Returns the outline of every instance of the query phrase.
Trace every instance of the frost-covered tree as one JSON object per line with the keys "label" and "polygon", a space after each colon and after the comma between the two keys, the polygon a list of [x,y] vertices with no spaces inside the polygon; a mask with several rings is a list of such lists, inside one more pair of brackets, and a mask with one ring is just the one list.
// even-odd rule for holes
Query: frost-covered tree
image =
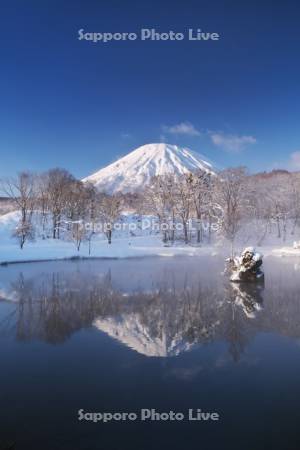
{"label": "frost-covered tree", "polygon": [[110,245],[112,241],[112,235],[115,224],[120,217],[121,213],[122,206],[121,199],[116,195],[104,195],[99,206],[100,217],[102,221],[103,227],[109,243]]}
{"label": "frost-covered tree", "polygon": [[222,211],[221,230],[224,236],[231,244],[231,253],[233,254],[235,240],[242,223],[243,214],[247,206],[246,197],[246,173],[245,168],[241,167],[239,168],[230,168],[221,172],[218,177],[214,180],[214,197],[215,203],[219,206]]}
{"label": "frost-covered tree", "polygon": [[157,217],[161,227],[164,243],[168,240],[174,241],[176,225],[181,222],[185,242],[188,243],[189,239],[189,225],[190,219],[197,219],[198,224],[197,239],[199,243],[202,238],[203,229],[201,225],[203,220],[207,220],[209,223],[212,216],[212,185],[210,175],[200,171],[194,174],[188,173],[180,176],[168,175],[154,177],[145,191],[145,202],[146,210]]}
{"label": "frost-covered tree", "polygon": [[293,222],[291,232],[292,236],[293,234],[294,236],[296,227],[299,226],[300,222],[300,173],[295,173],[291,179],[291,183],[289,183],[290,193],[290,211]]}
{"label": "frost-covered tree", "polygon": [[159,176],[157,176],[152,178],[151,182],[145,190],[145,206],[151,214],[157,217],[159,224],[163,234],[163,242],[167,242],[169,236],[168,223],[171,201],[169,192],[172,188],[167,183],[172,183],[172,179]]}
{"label": "frost-covered tree", "polygon": [[197,221],[197,242],[200,243],[203,239],[203,220],[208,220],[209,231],[210,229],[210,225],[212,202],[212,176],[211,174],[201,170],[200,170],[195,173],[190,175],[191,185],[191,191],[193,207]]}
{"label": "frost-covered tree", "polygon": [[81,181],[75,180],[69,183],[64,207],[65,211],[65,215],[69,221],[73,221],[84,220],[88,216],[89,210],[89,192]]}
{"label": "frost-covered tree", "polygon": [[184,174],[176,180],[175,191],[175,206],[176,212],[181,221],[183,226],[184,236],[184,240],[186,244],[189,242],[188,229],[188,223],[191,216],[192,207],[193,201],[193,179],[192,174]]}
{"label": "frost-covered tree", "polygon": [[85,226],[84,222],[81,220],[75,220],[70,223],[70,231],[71,237],[73,241],[75,244],[77,251],[79,252],[81,245],[82,242],[88,238],[88,235]]}
{"label": "frost-covered tree", "polygon": [[27,239],[33,238],[34,232],[34,228],[32,222],[32,217],[34,210],[36,198],[35,189],[35,176],[29,172],[20,172],[16,178],[7,179],[2,181],[2,190],[6,196],[12,199],[17,208],[20,212],[20,219],[16,228],[13,232],[13,236],[17,238],[22,249]]}
{"label": "frost-covered tree", "polygon": [[71,195],[71,188],[75,181],[74,177],[65,169],[55,168],[48,171],[48,178],[47,187],[49,207],[52,217],[52,235],[53,239],[60,239],[60,232],[64,215],[66,211],[66,207],[68,202]]}
{"label": "frost-covered tree", "polygon": [[291,174],[283,172],[276,172],[269,176],[261,177],[254,189],[257,193],[260,187],[263,192],[263,201],[265,214],[263,219],[267,220],[270,225],[270,230],[272,233],[272,224],[275,224],[277,238],[281,238],[285,239],[287,230],[287,221],[290,216],[291,211]]}
{"label": "frost-covered tree", "polygon": [[40,213],[40,218],[42,226],[42,236],[44,240],[46,237],[46,229],[47,219],[49,211],[49,199],[48,186],[49,184],[48,173],[41,173],[36,178],[36,205],[37,209]]}
{"label": "frost-covered tree", "polygon": [[165,201],[165,212],[167,228],[168,232],[168,236],[166,236],[173,244],[175,239],[176,215],[176,185],[177,181],[175,175],[169,174],[164,176],[161,180]]}

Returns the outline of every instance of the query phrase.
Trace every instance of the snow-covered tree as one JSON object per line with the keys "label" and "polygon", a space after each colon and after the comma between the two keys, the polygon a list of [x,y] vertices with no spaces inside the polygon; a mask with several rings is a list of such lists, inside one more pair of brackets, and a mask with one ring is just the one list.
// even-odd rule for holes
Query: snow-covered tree
{"label": "snow-covered tree", "polygon": [[145,206],[148,211],[152,214],[157,217],[159,224],[163,234],[163,242],[167,242],[169,235],[169,231],[167,226],[168,222],[169,215],[171,202],[169,190],[171,190],[171,186],[167,186],[173,181],[170,178],[166,179],[165,177],[157,176],[152,178],[151,183],[146,187],[145,192]]}
{"label": "snow-covered tree", "polygon": [[34,234],[34,228],[32,222],[32,217],[35,205],[36,198],[35,191],[35,176],[29,172],[20,172],[16,178],[7,179],[2,182],[2,191],[13,201],[20,212],[20,219],[16,228],[13,232],[13,236],[17,238],[22,249],[27,239],[32,239]]}
{"label": "snow-covered tree", "polygon": [[121,208],[122,204],[120,198],[116,195],[108,196],[110,195],[105,195],[102,199],[100,205],[99,204],[100,217],[102,221],[103,227],[109,243],[110,245],[112,241],[112,235],[115,224],[120,217],[121,213]]}
{"label": "snow-covered tree", "polygon": [[231,244],[231,252],[233,255],[234,244],[236,236],[241,226],[243,216],[246,206],[246,173],[245,168],[241,167],[239,168],[230,168],[221,172],[218,177],[214,180],[214,197],[215,203],[219,206],[222,211],[221,230],[224,236]]}
{"label": "snow-covered tree", "polygon": [[47,191],[48,193],[49,208],[52,216],[52,235],[53,239],[59,239],[62,222],[64,219],[64,214],[66,210],[66,206],[69,199],[71,195],[71,187],[75,181],[74,177],[67,171],[64,169],[57,168],[49,170],[48,175]]}
{"label": "snow-covered tree", "polygon": [[193,207],[197,221],[197,242],[200,243],[203,239],[203,220],[207,220],[210,227],[211,210],[212,200],[212,174],[200,170],[195,173],[190,175],[191,185],[191,191]]}
{"label": "snow-covered tree", "polygon": [[37,207],[40,212],[42,227],[43,238],[45,238],[45,233],[47,220],[48,206],[48,194],[47,189],[48,183],[47,174],[41,174],[37,176],[36,182],[37,186],[36,185]]}
{"label": "snow-covered tree", "polygon": [[192,174],[185,174],[178,178],[175,187],[175,200],[176,198],[175,206],[176,212],[181,221],[183,226],[184,236],[184,240],[186,244],[189,242],[188,229],[188,223],[191,216],[192,207],[193,201],[193,178]]}

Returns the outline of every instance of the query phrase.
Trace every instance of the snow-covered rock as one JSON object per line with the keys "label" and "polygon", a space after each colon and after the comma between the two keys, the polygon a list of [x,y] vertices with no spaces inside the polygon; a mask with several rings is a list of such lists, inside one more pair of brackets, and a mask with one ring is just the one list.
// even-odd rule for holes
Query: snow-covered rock
{"label": "snow-covered rock", "polygon": [[186,148],[163,143],[155,143],[141,146],[124,157],[91,175],[83,179],[84,182],[92,182],[98,189],[109,193],[122,192],[136,192],[145,186],[151,179],[154,176],[170,174],[179,175],[190,172],[194,172],[200,169],[210,173],[214,173],[213,165],[204,157]]}

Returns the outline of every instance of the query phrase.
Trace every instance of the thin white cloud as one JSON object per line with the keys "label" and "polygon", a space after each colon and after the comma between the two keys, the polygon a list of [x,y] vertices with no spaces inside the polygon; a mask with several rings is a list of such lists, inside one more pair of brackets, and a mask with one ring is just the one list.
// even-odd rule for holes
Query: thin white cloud
{"label": "thin white cloud", "polygon": [[130,133],[122,133],[121,135],[122,139],[130,139],[132,137]]}
{"label": "thin white cloud", "polygon": [[200,132],[192,123],[188,122],[183,122],[170,126],[162,126],[162,131],[165,133],[173,134],[174,135],[178,135],[183,134],[181,135],[196,136],[200,136]]}
{"label": "thin white cloud", "polygon": [[163,134],[160,134],[159,141],[163,143],[169,142],[168,141],[167,137]]}
{"label": "thin white cloud", "polygon": [[232,152],[239,152],[243,150],[247,145],[251,145],[256,143],[257,141],[255,137],[246,135],[242,136],[230,134],[211,132],[210,137],[214,145],[215,145],[227,151]]}
{"label": "thin white cloud", "polygon": [[271,165],[266,168],[266,170],[270,171],[277,170],[285,170],[293,172],[294,171],[300,171],[300,149],[299,151],[295,151],[289,154],[287,158],[288,159],[282,160],[284,159],[273,161]]}
{"label": "thin white cloud", "polygon": [[291,152],[289,160],[288,167],[290,170],[294,170],[296,171],[300,170],[300,151],[296,151],[292,153]]}

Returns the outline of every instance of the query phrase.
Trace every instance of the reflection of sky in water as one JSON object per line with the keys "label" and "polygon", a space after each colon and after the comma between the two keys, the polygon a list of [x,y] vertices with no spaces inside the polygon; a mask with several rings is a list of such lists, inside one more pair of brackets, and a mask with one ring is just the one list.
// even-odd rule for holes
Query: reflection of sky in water
{"label": "reflection of sky in water", "polygon": [[97,329],[142,354],[149,356],[174,356],[202,344],[214,341],[224,341],[237,347],[234,351],[239,354],[248,341],[258,332],[271,332],[298,338],[299,327],[296,319],[298,312],[297,292],[300,284],[294,270],[295,263],[267,257],[265,265],[266,285],[228,283],[226,278],[221,276],[222,265],[217,258],[178,258],[170,260],[152,258],[143,260],[67,262],[10,266],[0,270],[4,276],[0,296],[15,303],[15,313],[11,322],[11,333],[15,332],[19,340],[39,339],[51,342],[63,341],[82,328],[94,325]]}
{"label": "reflection of sky in water", "polygon": [[[260,449],[260,435],[268,439],[280,426],[291,439],[297,428],[290,419],[285,421],[274,407],[274,401],[279,410],[289,409],[295,418],[298,414],[297,397],[300,392],[297,374],[300,370],[299,279],[294,260],[266,258],[264,265],[266,280],[264,288],[253,285],[232,285],[220,275],[224,264],[216,258],[180,258],[170,259],[150,258],[145,260],[65,262],[17,265],[0,268],[1,292],[4,299],[0,303],[0,346],[1,362],[0,383],[7,388],[0,393],[5,412],[1,420],[0,429],[6,437],[15,436],[21,447],[37,448],[36,439],[43,439],[43,448],[54,450],[57,439],[65,449],[95,448],[100,438],[107,448],[132,448],[130,434],[121,425],[108,429],[98,428],[88,429],[74,419],[75,412],[82,407],[94,411],[115,410],[132,411],[144,407],[181,411],[192,407],[219,411],[224,417],[218,428],[201,427],[204,448],[227,448],[224,443],[230,442],[230,448]],[[159,440],[167,439],[170,448],[183,448],[185,429],[184,424],[170,433],[164,428],[155,428]],[[135,431],[146,449],[151,447],[151,429],[136,426]],[[197,448],[199,428],[189,430],[190,448]],[[284,433],[278,437],[271,448],[284,448]],[[249,424],[260,432],[249,435]],[[53,430],[54,423],[59,437]]]}

